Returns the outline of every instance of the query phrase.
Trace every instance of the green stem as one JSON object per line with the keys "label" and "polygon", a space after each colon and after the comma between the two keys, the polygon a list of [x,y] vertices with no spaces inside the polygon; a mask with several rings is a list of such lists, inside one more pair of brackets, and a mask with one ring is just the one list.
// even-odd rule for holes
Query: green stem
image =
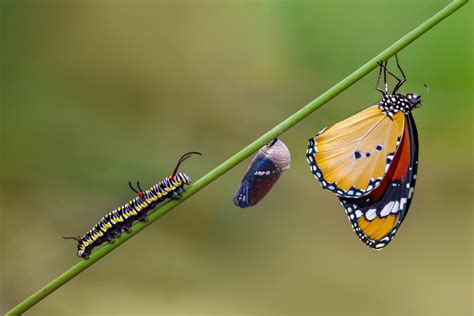
{"label": "green stem", "polygon": [[438,23],[466,4],[469,0],[455,0],[416,28],[404,36],[347,77],[282,122],[221,164],[191,185],[179,200],[169,201],[152,212],[147,223],[136,223],[133,227],[133,231],[129,234],[123,234],[116,239],[114,243],[105,245],[94,252],[88,260],[82,260],[75,265],[9,311],[6,315],[17,315],[26,311],[60,287],[129,239],[156,220],[215,180],[255,152],[261,147],[272,139],[278,136],[302,120],[310,114],[328,102],[377,67],[377,61],[386,60],[411,43]]}

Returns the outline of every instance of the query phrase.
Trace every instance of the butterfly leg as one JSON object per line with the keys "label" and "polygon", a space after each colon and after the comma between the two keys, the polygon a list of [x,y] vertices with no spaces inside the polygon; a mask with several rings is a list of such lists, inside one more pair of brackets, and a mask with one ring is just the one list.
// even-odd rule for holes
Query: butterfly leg
{"label": "butterfly leg", "polygon": [[402,79],[397,76],[387,69],[387,65],[388,61],[387,61],[383,64],[384,72],[384,76],[385,90],[387,94],[388,92],[388,85],[386,79],[386,77],[387,73],[392,76],[396,81],[397,79],[397,84],[393,90],[392,94],[396,94],[397,92],[400,88],[406,81],[406,77],[399,63],[398,59],[398,55],[396,54],[395,56],[398,69],[399,69],[402,75]]}
{"label": "butterfly leg", "polygon": [[398,56],[396,53],[395,55],[397,66],[402,76],[402,79],[396,78],[398,81],[398,82],[394,90],[394,93],[396,93],[401,86],[406,82],[406,76],[403,71],[399,63]]}
{"label": "butterfly leg", "polygon": [[383,64],[382,62],[382,66],[384,70],[383,73],[384,82],[384,86],[385,94],[389,93],[388,92],[387,74],[387,66],[388,60],[386,60]]}
{"label": "butterfly leg", "polygon": [[379,68],[379,72],[378,77],[375,88],[378,91],[382,93],[382,95],[385,95],[386,93],[385,91],[379,88],[379,85],[382,74],[382,69],[384,68],[383,63],[383,61],[378,61]]}

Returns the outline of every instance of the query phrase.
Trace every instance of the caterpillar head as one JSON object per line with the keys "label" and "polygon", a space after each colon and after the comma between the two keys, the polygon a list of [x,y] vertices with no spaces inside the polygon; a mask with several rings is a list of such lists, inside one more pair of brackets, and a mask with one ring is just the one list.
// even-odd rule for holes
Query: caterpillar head
{"label": "caterpillar head", "polygon": [[80,236],[75,236],[71,237],[63,237],[63,239],[72,239],[76,241],[77,241],[77,256],[86,259],[88,259],[89,255],[89,253],[87,250],[88,243],[85,239],[84,241]]}
{"label": "caterpillar head", "polygon": [[85,258],[83,259],[88,259],[89,255],[85,250],[79,250],[78,248],[77,256],[80,257]]}

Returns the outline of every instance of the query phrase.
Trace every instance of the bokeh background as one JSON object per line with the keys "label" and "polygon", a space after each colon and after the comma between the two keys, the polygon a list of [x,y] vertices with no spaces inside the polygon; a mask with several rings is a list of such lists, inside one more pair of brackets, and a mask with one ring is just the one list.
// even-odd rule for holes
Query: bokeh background
{"label": "bokeh background", "polygon": [[[196,179],[306,104],[443,7],[448,1],[260,1],[2,1],[1,36],[2,137],[1,142],[1,313],[7,310],[77,262],[74,243],[60,237],[85,233],[102,215],[133,196],[127,186],[129,180],[152,184],[170,173],[181,153],[197,149],[205,155],[187,160],[182,169]],[[231,201],[249,161],[242,163],[31,309],[30,315],[110,315],[114,314],[211,315],[466,315],[472,313],[473,191],[473,4],[469,4],[399,53],[409,81],[402,91],[422,93],[425,106],[415,111],[421,145],[419,174],[415,197],[409,214],[394,242],[381,252],[372,251],[358,240],[335,196],[322,190],[311,174],[304,155],[308,138],[320,129],[377,102],[379,95],[374,89],[375,71],[282,136],[293,154],[292,166],[264,202],[251,209],[240,210]]]}

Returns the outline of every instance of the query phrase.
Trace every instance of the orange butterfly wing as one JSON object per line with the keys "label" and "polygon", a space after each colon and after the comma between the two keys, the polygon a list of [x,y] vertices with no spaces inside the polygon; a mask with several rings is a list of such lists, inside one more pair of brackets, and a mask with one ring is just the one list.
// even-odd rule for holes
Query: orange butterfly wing
{"label": "orange butterfly wing", "polygon": [[358,197],[366,195],[379,186],[382,180],[386,174],[397,151],[405,124],[405,116],[401,111],[391,115],[384,112],[377,104],[319,132],[314,138],[310,139],[307,154],[307,159],[310,164],[312,172],[324,188],[329,190],[341,197]]}

